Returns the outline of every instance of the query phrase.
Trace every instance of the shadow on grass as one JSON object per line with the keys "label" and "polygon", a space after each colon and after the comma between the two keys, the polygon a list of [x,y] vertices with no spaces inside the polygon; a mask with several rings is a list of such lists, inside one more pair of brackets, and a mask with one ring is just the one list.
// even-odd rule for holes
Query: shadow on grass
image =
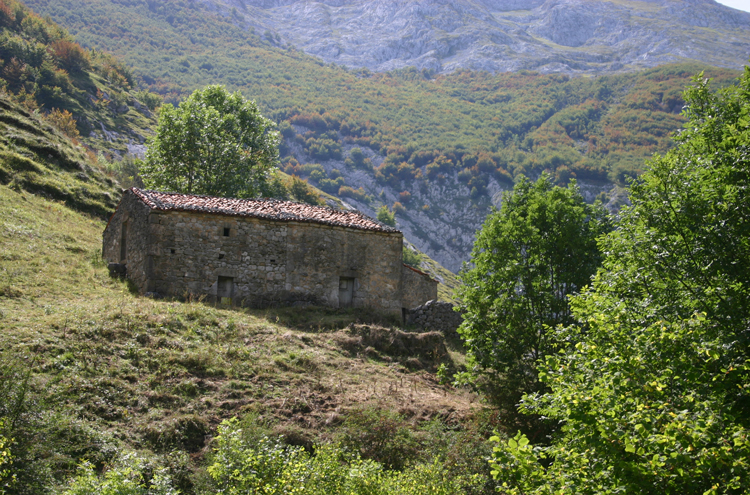
{"label": "shadow on grass", "polygon": [[332,308],[315,306],[303,307],[282,307],[260,310],[246,310],[251,314],[281,325],[299,330],[316,332],[333,331],[345,328],[353,324],[364,324],[377,325],[385,327],[402,327],[401,317],[386,314],[370,308]]}

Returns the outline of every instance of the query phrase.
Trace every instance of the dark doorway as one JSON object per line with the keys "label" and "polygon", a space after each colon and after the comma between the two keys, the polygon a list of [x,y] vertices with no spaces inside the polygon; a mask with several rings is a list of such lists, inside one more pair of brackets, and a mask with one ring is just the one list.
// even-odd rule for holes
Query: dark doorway
{"label": "dark doorway", "polygon": [[226,277],[218,276],[217,293],[217,302],[220,302],[222,304],[231,304],[233,296],[233,277]]}
{"label": "dark doorway", "polygon": [[354,278],[349,278],[341,277],[339,280],[339,308],[351,307],[352,306],[354,291]]}

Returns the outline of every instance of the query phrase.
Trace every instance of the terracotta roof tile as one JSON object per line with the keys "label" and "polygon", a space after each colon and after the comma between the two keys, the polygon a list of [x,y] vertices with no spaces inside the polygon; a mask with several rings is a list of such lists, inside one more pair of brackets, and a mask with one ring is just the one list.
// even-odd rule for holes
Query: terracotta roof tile
{"label": "terracotta roof tile", "polygon": [[396,233],[401,231],[383,224],[359,212],[337,210],[332,208],[272,199],[238,199],[152,191],[132,187],[131,191],[152,209],[164,211],[191,211],[233,216],[250,217],[281,221],[307,222],[365,230]]}

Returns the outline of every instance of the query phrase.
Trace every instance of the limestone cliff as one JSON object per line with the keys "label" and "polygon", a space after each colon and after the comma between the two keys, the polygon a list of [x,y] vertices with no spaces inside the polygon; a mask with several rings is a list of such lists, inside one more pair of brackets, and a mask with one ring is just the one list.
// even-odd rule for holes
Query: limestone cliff
{"label": "limestone cliff", "polygon": [[239,22],[329,62],[382,72],[410,65],[445,73],[462,67],[477,70],[500,71],[528,69],[542,72],[585,73],[607,73],[654,66],[671,62],[693,60],[730,68],[740,68],[750,58],[750,14],[723,6],[711,0],[651,0],[643,1],[609,0],[328,0],[317,1],[270,0],[203,0],[228,13],[233,9]]}

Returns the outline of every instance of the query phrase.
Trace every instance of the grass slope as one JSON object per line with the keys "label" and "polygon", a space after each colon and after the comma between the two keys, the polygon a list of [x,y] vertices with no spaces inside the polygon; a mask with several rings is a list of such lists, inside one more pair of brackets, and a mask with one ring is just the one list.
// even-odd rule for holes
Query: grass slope
{"label": "grass slope", "polygon": [[254,418],[272,432],[286,435],[289,442],[305,445],[334,437],[350,412],[368,406],[400,413],[413,426],[435,418],[458,426],[479,408],[472,394],[440,385],[434,373],[440,363],[457,368],[463,358],[455,343],[446,345],[439,334],[407,334],[372,314],[357,310],[340,311],[324,309],[251,311],[212,307],[201,302],[156,301],[132,295],[126,283],[110,279],[99,255],[103,221],[42,197],[0,185],[0,350],[2,354],[1,403],[9,404],[26,371],[30,372],[30,390],[19,422],[9,436],[25,440],[13,446],[20,482],[29,487],[12,493],[39,493],[64,481],[82,457],[101,466],[122,451],[135,450],[165,456],[187,494],[199,489],[201,460],[220,420],[237,416]]}
{"label": "grass slope", "polygon": [[27,190],[64,203],[81,211],[104,218],[112,212],[119,199],[119,191],[114,181],[101,172],[93,163],[84,148],[74,143],[54,126],[42,119],[39,113],[29,111],[17,103],[8,95],[0,91],[0,184],[5,184],[16,191]]}

